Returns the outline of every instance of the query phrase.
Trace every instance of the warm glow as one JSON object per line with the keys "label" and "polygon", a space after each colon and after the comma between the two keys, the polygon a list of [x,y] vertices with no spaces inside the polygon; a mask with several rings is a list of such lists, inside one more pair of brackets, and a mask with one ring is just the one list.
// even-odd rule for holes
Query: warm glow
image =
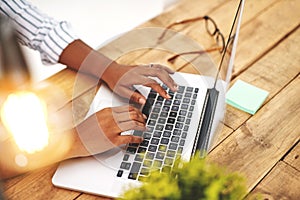
{"label": "warm glow", "polygon": [[31,92],[18,92],[9,95],[3,105],[1,112],[1,118],[3,123],[8,131],[12,134],[14,139],[20,150],[25,151],[28,153],[33,153],[41,150],[48,145],[49,135],[47,124],[47,113],[46,104],[35,94]]}

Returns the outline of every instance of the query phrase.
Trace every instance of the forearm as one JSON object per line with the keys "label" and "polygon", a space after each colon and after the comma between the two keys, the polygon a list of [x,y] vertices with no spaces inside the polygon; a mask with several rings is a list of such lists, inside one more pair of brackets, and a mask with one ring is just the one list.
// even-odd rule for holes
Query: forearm
{"label": "forearm", "polygon": [[105,80],[109,78],[110,74],[109,70],[107,70],[108,66],[117,65],[119,65],[118,64],[102,54],[96,51],[89,46],[87,44],[80,40],[75,40],[66,47],[60,56],[59,61],[60,63],[64,64],[68,67],[79,72],[88,74],[96,77],[105,81]]}

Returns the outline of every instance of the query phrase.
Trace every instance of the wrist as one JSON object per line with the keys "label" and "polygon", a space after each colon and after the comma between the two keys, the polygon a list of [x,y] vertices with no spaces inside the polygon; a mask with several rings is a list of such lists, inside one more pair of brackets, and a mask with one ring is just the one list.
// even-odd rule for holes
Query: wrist
{"label": "wrist", "polygon": [[106,70],[105,68],[104,71],[101,77],[100,78],[105,82],[108,84],[115,78],[114,74],[120,69],[121,65],[114,61],[112,61],[109,65],[105,66]]}

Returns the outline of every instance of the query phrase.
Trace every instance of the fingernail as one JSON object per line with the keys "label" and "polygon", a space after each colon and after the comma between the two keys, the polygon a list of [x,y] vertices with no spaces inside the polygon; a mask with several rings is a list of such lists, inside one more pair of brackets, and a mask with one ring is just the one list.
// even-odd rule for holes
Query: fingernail
{"label": "fingernail", "polygon": [[173,87],[176,92],[178,89],[178,85],[174,85]]}
{"label": "fingernail", "polygon": [[137,101],[141,104],[144,105],[146,102],[146,100],[142,98],[141,98]]}
{"label": "fingernail", "polygon": [[166,97],[169,99],[172,97],[168,94],[166,94]]}
{"label": "fingernail", "polygon": [[144,113],[143,115],[144,119],[147,119],[147,117]]}

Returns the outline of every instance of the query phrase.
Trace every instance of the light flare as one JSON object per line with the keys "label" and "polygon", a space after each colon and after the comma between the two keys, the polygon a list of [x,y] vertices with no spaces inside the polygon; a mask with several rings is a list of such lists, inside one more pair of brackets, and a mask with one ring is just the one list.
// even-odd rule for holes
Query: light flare
{"label": "light flare", "polygon": [[9,95],[3,105],[1,111],[1,119],[4,125],[9,132],[13,137],[16,143],[20,150],[31,154],[40,151],[48,145],[49,139],[49,131],[47,125],[47,108],[46,103],[39,98],[35,93],[28,91],[23,91],[19,92],[16,92]]}

